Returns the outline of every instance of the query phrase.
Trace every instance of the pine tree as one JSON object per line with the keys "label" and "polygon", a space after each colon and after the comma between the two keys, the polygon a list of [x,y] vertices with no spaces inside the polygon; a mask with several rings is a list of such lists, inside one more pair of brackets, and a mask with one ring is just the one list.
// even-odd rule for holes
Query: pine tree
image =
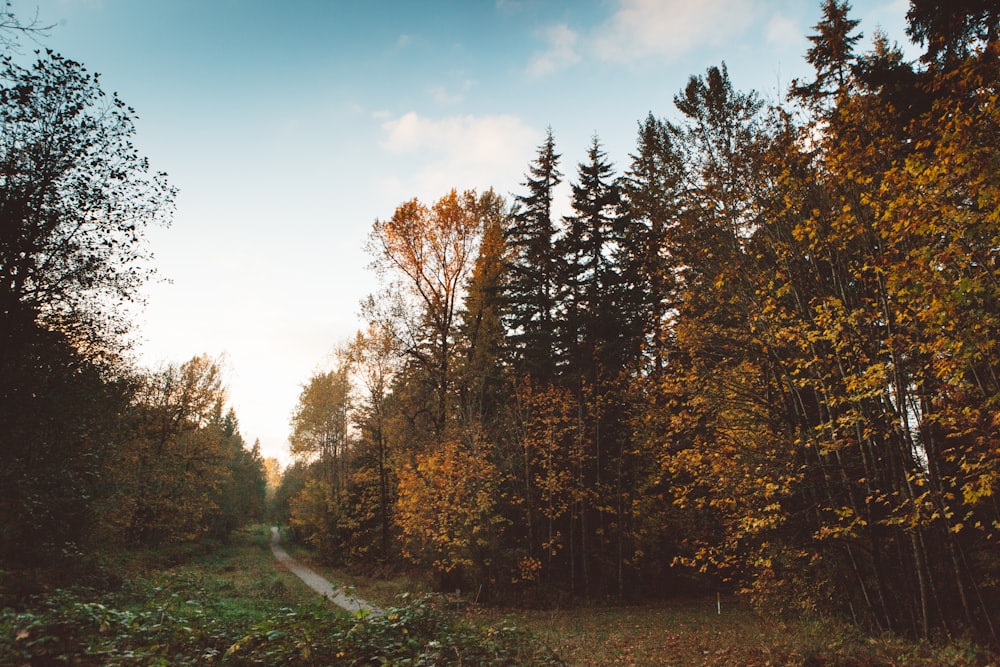
{"label": "pine tree", "polygon": [[537,158],[530,166],[524,185],[528,193],[515,197],[519,207],[505,233],[509,251],[505,289],[505,323],[508,351],[514,371],[549,382],[555,375],[553,352],[555,345],[556,258],[553,252],[556,229],[552,214],[552,206],[556,188],[561,183],[562,175],[558,170],[559,156],[556,152],[553,134],[549,127],[544,143],[539,147]]}
{"label": "pine tree", "polygon": [[846,89],[851,75],[851,67],[854,60],[854,46],[862,37],[861,33],[854,34],[854,30],[860,24],[858,20],[847,18],[851,8],[848,2],[839,3],[835,0],[825,0],[823,4],[823,18],[814,28],[818,33],[807,37],[814,44],[807,52],[806,59],[814,68],[817,80],[808,84],[793,82],[792,95],[808,100],[817,100]]}
{"label": "pine tree", "polygon": [[612,168],[595,135],[587,154],[587,161],[578,165],[579,182],[572,185],[572,204],[573,214],[564,218],[565,229],[556,246],[560,261],[559,285],[561,289],[558,307],[560,315],[557,349],[562,367],[561,373],[573,382],[572,378],[594,380],[601,367],[612,369],[619,367],[618,331],[618,312],[614,298],[618,285],[617,267],[612,263],[621,238],[620,193]]}
{"label": "pine tree", "polygon": [[635,340],[642,343],[642,350],[659,370],[663,366],[665,353],[661,348],[661,330],[675,298],[674,261],[669,245],[670,234],[680,215],[683,165],[675,145],[676,128],[650,114],[639,127],[637,152],[632,157],[631,165],[621,181],[624,208],[627,212],[624,222],[623,234],[616,261],[623,276],[620,286],[622,302],[628,306],[625,316]]}

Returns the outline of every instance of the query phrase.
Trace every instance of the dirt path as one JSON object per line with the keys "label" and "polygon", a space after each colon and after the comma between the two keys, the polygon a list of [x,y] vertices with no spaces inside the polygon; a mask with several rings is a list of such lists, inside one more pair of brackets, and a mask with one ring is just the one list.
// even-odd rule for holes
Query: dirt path
{"label": "dirt path", "polygon": [[281,564],[307,584],[310,588],[329,599],[342,608],[353,613],[363,610],[378,615],[382,610],[360,599],[346,594],[340,589],[334,587],[332,583],[309,568],[295,561],[280,545],[280,533],[278,527],[272,527],[271,549],[277,559]]}

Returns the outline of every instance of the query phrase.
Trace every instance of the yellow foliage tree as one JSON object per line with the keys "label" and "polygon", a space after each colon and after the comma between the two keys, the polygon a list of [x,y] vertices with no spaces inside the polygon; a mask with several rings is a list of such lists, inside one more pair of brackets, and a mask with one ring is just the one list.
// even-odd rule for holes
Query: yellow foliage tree
{"label": "yellow foliage tree", "polygon": [[441,573],[456,573],[459,579],[467,573],[478,579],[487,573],[491,563],[491,552],[504,520],[494,512],[500,478],[496,466],[485,457],[486,446],[473,450],[454,440],[443,441],[434,451],[418,455],[413,465],[403,467],[399,474],[399,496],[397,502],[397,521],[402,531],[405,555],[417,562],[430,563]]}

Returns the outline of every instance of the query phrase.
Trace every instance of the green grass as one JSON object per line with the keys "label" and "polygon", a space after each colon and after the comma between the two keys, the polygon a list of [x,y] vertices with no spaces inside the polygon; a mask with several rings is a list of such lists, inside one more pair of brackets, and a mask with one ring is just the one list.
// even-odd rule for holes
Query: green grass
{"label": "green grass", "polygon": [[58,590],[0,610],[0,665],[59,664],[94,665],[306,664],[481,665],[573,665],[723,665],[962,666],[998,664],[991,654],[960,641],[932,646],[891,637],[867,638],[843,623],[818,618],[781,621],[764,617],[732,600],[725,600],[718,615],[714,598],[678,600],[646,606],[590,606],[546,611],[491,608],[469,604],[456,613],[444,599],[421,595],[427,583],[410,575],[378,580],[315,563],[307,550],[291,547],[290,552],[336,583],[387,610],[382,617],[352,617],[332,605],[278,565],[269,549],[269,531],[263,527],[236,533],[227,544],[204,543],[107,557],[106,567],[115,569],[122,584],[112,591],[79,588]]}
{"label": "green grass", "polygon": [[0,664],[151,665],[252,664],[281,665],[341,664],[446,665],[456,664],[505,665],[561,664],[553,655],[539,648],[527,633],[513,626],[481,628],[444,612],[433,598],[417,597],[400,602],[378,617],[350,616],[308,588],[276,563],[267,545],[268,533],[262,529],[237,533],[227,545],[194,545],[108,558],[108,565],[119,568],[123,584],[113,592],[82,588],[58,589],[0,610]]}

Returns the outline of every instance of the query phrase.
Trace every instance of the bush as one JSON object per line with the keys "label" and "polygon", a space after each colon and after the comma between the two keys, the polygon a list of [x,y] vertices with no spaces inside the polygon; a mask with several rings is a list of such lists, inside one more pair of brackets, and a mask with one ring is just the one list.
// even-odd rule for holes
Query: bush
{"label": "bush", "polygon": [[42,598],[35,598],[28,609],[0,611],[0,664],[138,665],[147,664],[195,665],[204,663],[293,665],[318,664],[366,665],[371,664],[416,665],[478,664],[483,665],[559,665],[563,662],[538,646],[527,632],[512,626],[482,628],[457,620],[443,610],[435,598],[403,599],[404,604],[377,616],[359,614],[352,617],[326,607],[278,608],[254,618],[220,615],[213,608],[206,582],[181,576],[165,587],[146,580],[129,586],[132,595],[146,599],[137,609],[120,604],[125,600],[92,601],[93,592],[60,590]]}

